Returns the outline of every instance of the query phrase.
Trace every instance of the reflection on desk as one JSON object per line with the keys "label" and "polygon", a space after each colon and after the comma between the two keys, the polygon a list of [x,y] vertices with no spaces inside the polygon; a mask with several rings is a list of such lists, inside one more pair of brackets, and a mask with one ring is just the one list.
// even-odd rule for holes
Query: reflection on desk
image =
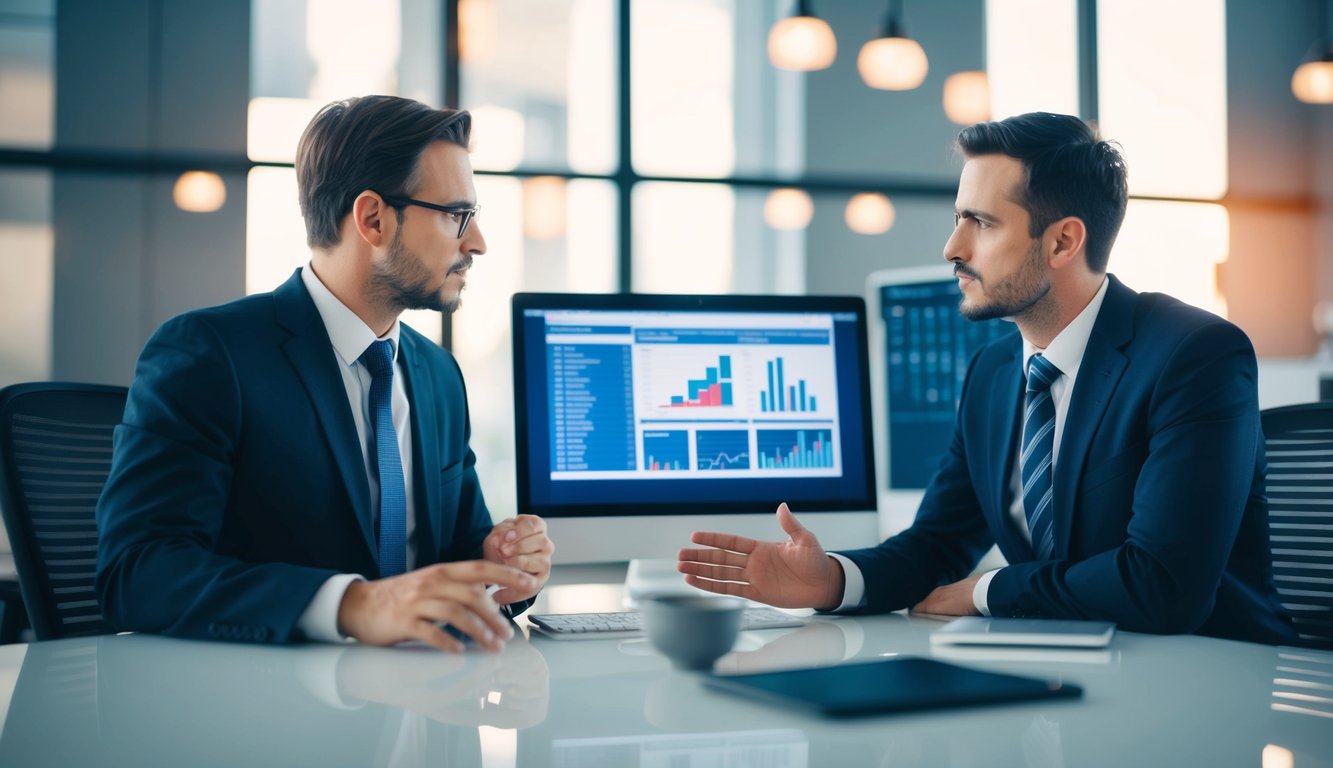
{"label": "reflection on desk", "polygon": [[[281,765],[357,766],[390,764],[551,766],[704,765],[1013,765],[1052,768],[1092,765],[1262,765],[1333,765],[1333,695],[1327,690],[1333,655],[1197,637],[1155,637],[1122,632],[1113,641],[1111,663],[1039,658],[974,659],[966,663],[983,669],[1068,680],[1086,688],[1083,700],[1038,702],[838,722],[707,691],[695,674],[676,671],[660,655],[627,653],[616,638],[575,643],[516,638],[500,655],[475,652],[452,656],[421,648],[382,649],[321,645],[262,647],[128,635],[9,646],[0,652],[0,680],[17,680],[0,735],[2,766]],[[895,616],[818,618],[804,628],[746,633],[741,646],[718,664],[721,671],[755,671],[902,655],[930,656],[929,632],[940,624]]]}

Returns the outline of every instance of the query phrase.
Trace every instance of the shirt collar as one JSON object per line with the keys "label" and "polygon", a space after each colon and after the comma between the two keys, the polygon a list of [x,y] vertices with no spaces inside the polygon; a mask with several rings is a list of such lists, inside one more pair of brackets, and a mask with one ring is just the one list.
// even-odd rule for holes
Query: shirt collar
{"label": "shirt collar", "polygon": [[[328,333],[335,351],[344,365],[352,365],[371,344],[379,338],[359,317],[336,297],[322,282],[315,273],[312,265],[308,263],[301,271],[303,282],[315,304]],[[400,329],[400,322],[396,319],[383,339],[391,341],[395,361],[398,353]]]}
{"label": "shirt collar", "polygon": [[1052,341],[1048,347],[1043,350],[1024,338],[1024,370],[1034,354],[1040,353],[1063,373],[1072,377],[1079,367],[1106,293],[1110,281],[1104,277],[1100,288],[1088,304]]}

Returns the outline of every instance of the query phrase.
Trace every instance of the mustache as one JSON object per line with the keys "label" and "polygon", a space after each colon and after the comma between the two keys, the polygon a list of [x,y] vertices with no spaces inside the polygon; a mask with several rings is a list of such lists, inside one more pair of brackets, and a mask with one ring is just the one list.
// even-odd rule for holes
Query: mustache
{"label": "mustache", "polygon": [[976,280],[980,281],[980,275],[962,264],[955,264],[954,269],[955,278],[960,275]]}
{"label": "mustache", "polygon": [[471,255],[466,255],[461,261],[451,266],[447,273],[448,274],[452,274],[469,269],[472,267],[474,259]]}

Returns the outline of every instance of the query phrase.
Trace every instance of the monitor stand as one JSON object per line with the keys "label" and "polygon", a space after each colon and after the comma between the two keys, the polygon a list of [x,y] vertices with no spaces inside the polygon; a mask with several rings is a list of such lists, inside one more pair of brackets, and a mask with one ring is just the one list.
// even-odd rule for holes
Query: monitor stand
{"label": "monitor stand", "polygon": [[631,605],[646,596],[705,595],[709,593],[686,584],[683,574],[676,570],[676,559],[633,559],[629,563],[625,581],[627,599]]}

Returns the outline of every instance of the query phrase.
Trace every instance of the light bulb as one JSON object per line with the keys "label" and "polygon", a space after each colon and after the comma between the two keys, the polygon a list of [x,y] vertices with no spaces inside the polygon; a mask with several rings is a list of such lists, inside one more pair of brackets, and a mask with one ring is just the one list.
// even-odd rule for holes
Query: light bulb
{"label": "light bulb", "polygon": [[858,57],[858,68],[863,79],[869,86],[884,90],[910,90],[920,86],[928,72],[928,60],[922,47],[914,40],[904,37],[882,37],[867,42],[862,48]]}
{"label": "light bulb", "polygon": [[1322,58],[1304,62],[1294,72],[1291,81],[1291,88],[1296,98],[1303,102],[1313,104],[1333,104],[1333,49]]}
{"label": "light bulb", "polygon": [[797,230],[805,228],[813,217],[813,203],[808,193],[800,189],[788,188],[779,188],[772,191],[765,200],[764,209],[764,219],[771,228],[783,230]]}
{"label": "light bulb", "polygon": [[836,58],[836,39],[829,25],[815,16],[798,15],[782,19],[773,26],[768,39],[768,52],[773,65],[779,68],[797,71],[811,71],[824,69],[830,66]]}
{"label": "light bulb", "polygon": [[226,185],[217,173],[202,171],[189,171],[181,174],[173,188],[173,201],[181,211],[206,213],[217,211],[224,205],[226,198]]}
{"label": "light bulb", "polygon": [[952,122],[962,125],[969,125],[991,119],[990,96],[987,74],[981,71],[963,71],[949,76],[944,83],[943,94],[943,105],[945,113]]}
{"label": "light bulb", "polygon": [[888,197],[879,193],[859,193],[850,199],[845,209],[844,217],[848,227],[856,233],[870,235],[883,234],[892,227],[896,216],[894,207]]}

